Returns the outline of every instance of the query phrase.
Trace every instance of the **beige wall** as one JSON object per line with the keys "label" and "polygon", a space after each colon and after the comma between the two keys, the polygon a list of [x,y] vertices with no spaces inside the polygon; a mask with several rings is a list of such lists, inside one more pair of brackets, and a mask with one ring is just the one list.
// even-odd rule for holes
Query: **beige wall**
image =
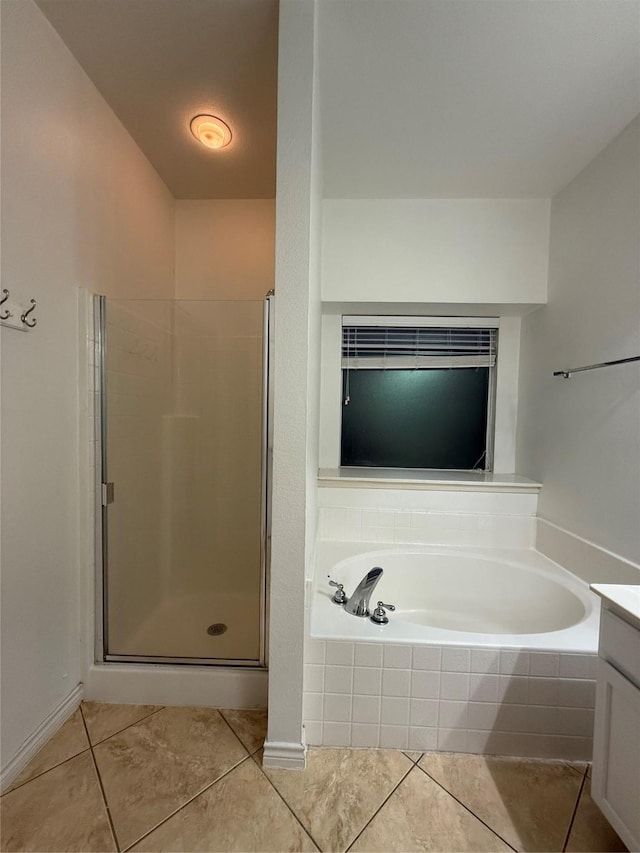
{"label": "beige wall", "polygon": [[262,300],[274,285],[275,241],[275,201],[268,199],[235,199],[231,200],[177,200],[176,205],[176,272],[175,295],[177,299],[189,299]]}
{"label": "beige wall", "polygon": [[552,371],[640,355],[640,302],[638,237],[640,230],[640,119],[633,121],[552,203],[549,291],[549,304],[523,319],[517,452],[518,472],[544,482],[539,504],[540,516],[629,560],[640,562],[640,369],[638,363],[575,374],[571,379],[554,378]]}
{"label": "beige wall", "polygon": [[88,403],[78,399],[78,287],[117,296],[171,297],[173,290],[173,198],[32,1],[2,0],[2,283],[18,301],[36,298],[38,325],[30,334],[2,328],[2,768],[13,758],[24,741],[77,685],[80,679],[78,529],[79,409]]}

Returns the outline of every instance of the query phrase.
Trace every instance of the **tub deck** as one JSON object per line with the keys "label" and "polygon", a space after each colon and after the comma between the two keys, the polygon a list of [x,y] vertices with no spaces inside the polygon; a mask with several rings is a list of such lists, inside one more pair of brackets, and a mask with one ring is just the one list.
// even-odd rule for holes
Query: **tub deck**
{"label": "tub deck", "polygon": [[[315,566],[315,575],[311,595],[310,637],[320,639],[398,644],[431,644],[486,648],[507,648],[579,653],[597,653],[600,604],[598,597],[592,593],[586,583],[533,549],[482,549],[411,545],[400,547],[396,544],[323,541],[318,543]],[[369,620],[353,617],[331,601],[334,590],[327,584],[327,575],[334,577],[338,563],[362,554],[371,554],[371,565],[385,565],[384,552],[389,554],[406,553],[421,555],[434,555],[476,557],[483,561],[499,560],[513,565],[515,572],[520,567],[540,573],[541,577],[552,579],[568,589],[580,599],[585,609],[584,617],[574,625],[560,630],[531,633],[485,633],[446,629],[416,624],[402,619],[402,614],[391,613],[389,624],[379,627]],[[393,576],[392,570],[386,574],[385,594],[393,604],[393,593],[389,593],[389,582]],[[353,590],[346,588],[347,596]]]}

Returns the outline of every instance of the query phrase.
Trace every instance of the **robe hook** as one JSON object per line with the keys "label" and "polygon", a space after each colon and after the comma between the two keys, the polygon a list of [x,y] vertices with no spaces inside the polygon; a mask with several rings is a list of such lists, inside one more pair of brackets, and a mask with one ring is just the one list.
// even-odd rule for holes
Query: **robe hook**
{"label": "robe hook", "polygon": [[23,324],[27,326],[28,328],[32,328],[36,326],[37,322],[36,318],[33,318],[32,322],[27,320],[28,316],[35,310],[36,304],[36,299],[30,299],[31,307],[26,310],[21,316],[21,320]]}
{"label": "robe hook", "polygon": [[[0,306],[4,304],[9,299],[10,293],[5,287],[2,291],[2,297],[0,300]],[[11,310],[7,309],[0,312],[0,320],[5,320],[9,319],[12,315]]]}

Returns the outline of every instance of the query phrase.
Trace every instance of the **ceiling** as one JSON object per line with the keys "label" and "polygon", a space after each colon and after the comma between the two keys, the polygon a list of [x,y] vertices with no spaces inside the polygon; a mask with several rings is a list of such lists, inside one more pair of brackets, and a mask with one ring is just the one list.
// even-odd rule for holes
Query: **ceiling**
{"label": "ceiling", "polygon": [[551,197],[559,191],[634,118],[640,109],[640,4],[635,0],[319,0],[319,62],[325,197]]}
{"label": "ceiling", "polygon": [[[545,198],[555,195],[634,118],[640,109],[640,0],[318,0],[318,53],[324,196],[390,198],[484,197]],[[278,0],[35,0],[177,198],[274,198],[275,192]],[[209,111],[226,120],[233,130],[232,145],[216,154],[197,144],[188,130],[191,117]]]}
{"label": "ceiling", "polygon": [[[278,0],[35,0],[176,198],[271,198],[275,196]],[[232,143],[222,151],[214,152],[197,143],[188,129],[191,118],[200,113],[213,113],[226,121],[233,131]]]}

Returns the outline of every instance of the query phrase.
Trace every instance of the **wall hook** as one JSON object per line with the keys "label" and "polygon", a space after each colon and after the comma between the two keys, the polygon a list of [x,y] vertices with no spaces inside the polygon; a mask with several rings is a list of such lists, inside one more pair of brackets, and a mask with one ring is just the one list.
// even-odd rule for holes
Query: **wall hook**
{"label": "wall hook", "polygon": [[[2,291],[2,297],[0,300],[0,306],[7,302],[11,293],[5,287]],[[7,320],[12,316],[12,312],[8,309],[0,311],[0,320]]]}
{"label": "wall hook", "polygon": [[32,322],[27,320],[28,316],[35,310],[36,304],[36,299],[30,299],[31,307],[26,310],[21,316],[21,320],[23,324],[27,326],[28,328],[32,328],[36,326],[37,322],[36,318],[33,318]]}

